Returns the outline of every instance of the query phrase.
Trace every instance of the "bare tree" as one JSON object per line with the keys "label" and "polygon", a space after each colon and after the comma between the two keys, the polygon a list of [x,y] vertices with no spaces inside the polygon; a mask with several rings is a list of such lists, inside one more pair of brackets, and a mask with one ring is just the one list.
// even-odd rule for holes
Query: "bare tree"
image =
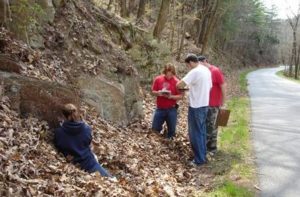
{"label": "bare tree", "polygon": [[175,0],[171,0],[171,4],[170,19],[170,35],[169,37],[170,49],[172,52],[174,44],[175,28],[175,20],[176,22],[175,16],[176,12],[175,14],[176,7],[175,4],[176,4]]}
{"label": "bare tree", "polygon": [[161,4],[160,10],[159,12],[158,19],[157,19],[153,34],[154,37],[160,39],[161,34],[167,21],[168,17],[169,9],[171,0],[163,0]]}
{"label": "bare tree", "polygon": [[146,0],[140,0],[139,2],[139,6],[137,16],[137,20],[140,20],[144,15],[145,14]]}
{"label": "bare tree", "polygon": [[296,14],[292,12],[293,17],[287,16],[288,17],[288,21],[291,28],[293,32],[293,41],[292,48],[291,63],[289,69],[289,76],[291,77],[293,73],[292,74],[293,68],[293,63],[295,67],[294,79],[298,79],[299,65],[299,57],[300,47],[297,51],[297,32],[299,23],[300,15],[300,4],[299,7],[297,14]]}
{"label": "bare tree", "polygon": [[8,0],[0,0],[0,25],[7,25],[7,21],[10,20],[11,20],[11,16],[10,1]]}
{"label": "bare tree", "polygon": [[135,11],[137,6],[136,1],[137,0],[129,0],[128,5],[128,16]]}
{"label": "bare tree", "polygon": [[109,2],[107,6],[107,10],[111,10],[112,6],[112,4],[115,2],[113,0],[109,0]]}
{"label": "bare tree", "polygon": [[[181,18],[182,18],[180,26],[181,32],[181,36],[179,41],[177,42],[179,43],[176,59],[178,62],[180,59],[180,57],[183,50],[185,36],[187,23],[188,23],[189,19],[185,19],[184,14],[185,9],[185,5],[186,1],[180,6],[182,6],[181,9]],[[180,35],[179,31],[178,34]]]}
{"label": "bare tree", "polygon": [[127,0],[119,0],[120,8],[120,13],[121,17],[125,17],[124,18],[129,16],[129,13],[127,5]]}
{"label": "bare tree", "polygon": [[210,0],[203,0],[202,3],[202,8],[198,13],[198,18],[200,18],[203,20],[198,20],[198,37],[196,42],[197,46],[201,47],[201,52],[204,53],[206,51],[209,38],[209,34],[210,35],[217,20],[220,15],[219,13],[218,15],[218,9],[221,1],[217,0],[212,1]]}

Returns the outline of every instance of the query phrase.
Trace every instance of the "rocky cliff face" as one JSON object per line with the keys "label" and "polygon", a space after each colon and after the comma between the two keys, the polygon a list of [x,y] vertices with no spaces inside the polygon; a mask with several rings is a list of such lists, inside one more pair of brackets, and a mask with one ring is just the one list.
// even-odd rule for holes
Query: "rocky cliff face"
{"label": "rocky cliff face", "polygon": [[4,72],[0,72],[0,78],[2,81],[1,87],[4,91],[4,94],[10,98],[11,105],[11,109],[17,111],[23,117],[35,116],[47,121],[52,128],[58,126],[58,120],[60,120],[64,117],[60,117],[60,113],[61,109],[63,103],[73,103],[77,105],[79,104],[79,98],[78,93],[73,90],[69,87],[63,86],[59,84],[51,82],[43,81],[11,73]]}
{"label": "rocky cliff face", "polygon": [[[140,89],[138,75],[133,62],[124,51],[130,47],[134,37],[134,28],[121,19],[111,15],[104,10],[95,7],[91,1],[75,0],[67,0],[63,1],[55,0],[49,0],[35,1],[23,0],[21,1],[11,0],[11,8],[18,6],[23,2],[32,2],[36,7],[40,14],[36,14],[37,28],[31,28],[26,37],[18,36],[28,43],[32,48],[20,41],[15,41],[15,36],[23,34],[24,29],[16,28],[20,26],[19,13],[13,9],[11,17],[12,21],[8,20],[8,29],[15,34],[3,31],[0,35],[0,51],[5,60],[2,57],[2,62],[14,62],[20,65],[20,73],[23,75],[57,83],[73,88],[72,91],[80,92],[81,100],[86,102],[96,108],[102,117],[121,125],[125,125],[134,119],[143,117],[142,100]],[[0,66],[0,70],[14,72],[15,69],[8,69],[11,67],[7,66]],[[32,108],[39,107],[32,103]],[[0,76],[0,81],[4,78]]]}

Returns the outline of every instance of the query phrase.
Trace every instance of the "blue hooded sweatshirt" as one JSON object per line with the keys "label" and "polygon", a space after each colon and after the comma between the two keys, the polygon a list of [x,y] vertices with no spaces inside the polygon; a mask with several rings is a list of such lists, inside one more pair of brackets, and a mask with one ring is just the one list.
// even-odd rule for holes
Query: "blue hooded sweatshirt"
{"label": "blue hooded sweatshirt", "polygon": [[95,167],[95,166],[99,165],[94,156],[90,148],[90,144],[92,140],[91,129],[88,125],[83,122],[77,122],[65,121],[60,127],[55,130],[55,145],[59,151],[63,153],[65,157],[69,155],[73,156],[73,163],[80,164],[81,168],[89,172],[93,172]]}

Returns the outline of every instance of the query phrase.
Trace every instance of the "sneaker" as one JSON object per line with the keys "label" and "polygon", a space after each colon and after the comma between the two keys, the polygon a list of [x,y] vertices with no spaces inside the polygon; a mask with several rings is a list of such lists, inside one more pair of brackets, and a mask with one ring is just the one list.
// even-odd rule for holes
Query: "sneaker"
{"label": "sneaker", "polygon": [[210,149],[212,150],[207,150],[207,153],[213,156],[214,155],[217,153],[217,149]]}
{"label": "sneaker", "polygon": [[192,161],[188,163],[190,164],[189,165],[193,167],[197,167],[200,166],[193,161]]}
{"label": "sneaker", "polygon": [[196,163],[195,160],[192,160],[189,164],[194,167],[198,167],[203,165],[207,163],[208,162],[200,163]]}
{"label": "sneaker", "polygon": [[174,140],[174,137],[167,137],[166,139],[171,142],[172,141]]}
{"label": "sneaker", "polygon": [[116,182],[114,183],[118,182],[118,180],[114,175],[113,177],[109,177],[108,180],[112,182]]}
{"label": "sneaker", "polygon": [[216,151],[210,151],[206,153],[211,157],[214,157],[216,155]]}

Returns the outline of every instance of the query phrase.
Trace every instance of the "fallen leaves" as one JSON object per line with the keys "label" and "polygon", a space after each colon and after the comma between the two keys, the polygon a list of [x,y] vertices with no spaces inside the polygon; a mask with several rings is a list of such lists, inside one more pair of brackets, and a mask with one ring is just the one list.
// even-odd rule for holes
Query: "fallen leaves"
{"label": "fallen leaves", "polygon": [[[47,137],[43,137],[45,128],[47,129],[47,123],[34,118],[20,119],[16,113],[9,108],[10,104],[7,98],[4,96],[0,102],[0,106],[7,106],[0,109],[0,113],[1,117],[8,117],[11,121],[4,125],[1,118],[0,147],[0,167],[1,171],[0,176],[0,196],[37,196],[42,195],[65,196],[71,196],[75,193],[79,196],[93,195],[98,192],[107,193],[114,193],[109,191],[113,186],[117,188],[116,183],[112,183],[108,180],[101,177],[96,178],[96,174],[89,175],[71,164],[67,163],[65,158],[56,151],[52,143],[52,132],[47,130]],[[121,196],[129,196],[128,192],[121,190]]]}
{"label": "fallen leaves", "polygon": [[0,28],[0,38],[3,42],[7,43],[3,50],[3,54],[5,55],[14,61],[20,64],[22,69],[20,74],[43,80],[52,81],[63,83],[67,81],[67,72],[64,72],[62,66],[64,63],[61,58],[54,54],[47,55],[47,50],[43,51],[37,49],[33,49],[23,42],[19,40],[15,39],[13,35],[3,28]]}
{"label": "fallen leaves", "polygon": [[[186,137],[185,122],[186,109],[182,106],[176,140],[172,141],[166,140],[162,135],[153,133],[149,128],[151,123],[149,119],[138,121],[128,127],[118,127],[100,118],[94,110],[84,105],[84,110],[89,112],[86,116],[86,120],[93,130],[93,148],[101,163],[114,175],[118,177],[118,182],[114,182],[102,177],[98,173],[88,174],[72,164],[68,163],[66,158],[57,152],[52,142],[53,138],[52,131],[48,128],[47,123],[30,117],[26,119],[19,118],[17,113],[10,109],[10,101],[4,96],[0,103],[0,117],[7,117],[1,119],[0,134],[0,195],[5,196],[37,196],[41,195],[60,196],[93,196],[97,195],[122,196],[185,196],[204,187],[198,180],[206,177],[207,170],[192,168],[187,164],[192,154]],[[151,117],[154,105],[153,98],[147,96],[145,108],[146,117]],[[212,181],[212,175],[206,182]]]}

